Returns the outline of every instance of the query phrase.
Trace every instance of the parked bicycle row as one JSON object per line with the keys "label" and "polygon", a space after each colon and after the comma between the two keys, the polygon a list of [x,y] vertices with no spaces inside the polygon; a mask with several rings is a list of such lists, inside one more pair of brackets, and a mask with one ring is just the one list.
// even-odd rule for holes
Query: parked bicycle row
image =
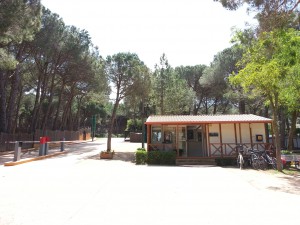
{"label": "parked bicycle row", "polygon": [[[238,145],[236,148],[237,150],[237,166],[241,169],[245,167],[250,166],[254,169],[260,169],[262,170],[270,168],[277,169],[277,160],[276,162],[275,152],[272,150],[259,150],[252,148],[248,148],[242,145]],[[290,166],[292,162],[294,164],[296,168],[300,169],[299,164],[300,159],[299,161],[300,155],[299,157],[295,156],[290,156],[288,162],[286,157],[282,157],[282,161],[281,159],[282,166]]]}

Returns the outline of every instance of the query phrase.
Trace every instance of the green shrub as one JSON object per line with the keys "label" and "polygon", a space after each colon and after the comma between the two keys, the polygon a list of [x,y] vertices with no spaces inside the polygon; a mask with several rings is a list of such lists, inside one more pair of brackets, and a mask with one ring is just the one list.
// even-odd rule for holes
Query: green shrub
{"label": "green shrub", "polygon": [[142,120],[140,119],[131,119],[127,120],[127,123],[126,130],[129,131],[142,130]]}
{"label": "green shrub", "polygon": [[96,136],[94,137],[102,138],[106,138],[107,137],[107,133],[98,133],[94,135]]}
{"label": "green shrub", "polygon": [[176,152],[168,152],[154,151],[150,151],[149,153],[148,151],[148,155],[147,162],[148,164],[157,165],[175,165],[176,163]]}
{"label": "green shrub", "polygon": [[160,152],[158,151],[150,151],[148,152],[148,156],[147,163],[150,164],[160,164]]}
{"label": "green shrub", "polygon": [[135,154],[135,158],[136,164],[141,165],[142,165],[146,164],[147,160],[147,152],[144,150],[138,149]]}
{"label": "green shrub", "polygon": [[135,161],[137,165],[142,165],[148,163],[146,164],[153,165],[175,165],[176,163],[176,152],[167,152],[155,151],[151,151],[147,152],[144,148],[138,148],[135,154]]}
{"label": "green shrub", "polygon": [[293,153],[292,152],[288,150],[281,150],[281,154],[285,155],[289,155]]}

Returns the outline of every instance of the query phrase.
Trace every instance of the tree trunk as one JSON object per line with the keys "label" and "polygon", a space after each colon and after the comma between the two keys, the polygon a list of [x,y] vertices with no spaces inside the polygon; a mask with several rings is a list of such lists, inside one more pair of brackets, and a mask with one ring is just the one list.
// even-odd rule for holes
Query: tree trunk
{"label": "tree trunk", "polygon": [[108,132],[107,147],[107,152],[110,152],[111,150],[111,141],[113,129],[114,124],[116,116],[117,110],[119,103],[120,99],[117,98],[117,99],[114,105],[111,119],[110,124],[110,126]]}
{"label": "tree trunk", "polygon": [[226,114],[228,105],[229,105],[229,101],[225,101],[225,103],[223,103],[223,108],[224,106],[222,114]]}
{"label": "tree trunk", "polygon": [[293,139],[296,128],[296,123],[298,114],[296,110],[292,112],[291,125],[291,126],[289,130],[288,143],[288,150],[293,150]]}
{"label": "tree trunk", "polygon": [[18,65],[15,71],[12,75],[11,82],[11,87],[8,105],[7,108],[7,131],[8,133],[12,133],[13,129],[13,125],[16,111],[16,105],[17,95],[19,90],[20,80],[20,66]]}
{"label": "tree trunk", "polygon": [[60,130],[64,130],[67,129],[68,116],[70,113],[70,108],[71,110],[70,103],[73,100],[69,100],[65,106],[64,107],[63,116],[62,114],[62,119],[60,127]]}
{"label": "tree trunk", "polygon": [[161,115],[164,115],[164,92],[162,87],[160,95],[160,101]]}
{"label": "tree trunk", "polygon": [[81,125],[81,115],[82,117],[81,112],[82,101],[84,97],[85,96],[81,96],[77,98],[77,110],[76,115],[73,121],[73,130],[79,130],[79,129]]}
{"label": "tree trunk", "polygon": [[208,100],[206,96],[205,101],[205,114],[208,115]]}
{"label": "tree trunk", "polygon": [[[265,124],[265,128],[266,138],[266,142],[269,143],[270,141],[269,140],[269,136],[270,136],[268,124]],[[267,118],[269,118],[269,108],[268,107],[264,107],[264,112],[263,116]]]}
{"label": "tree trunk", "polygon": [[215,98],[213,106],[213,115],[215,115],[217,111],[218,99],[219,98]]}
{"label": "tree trunk", "polygon": [[202,99],[201,101],[199,100],[198,102],[194,104],[193,115],[197,115],[199,111],[200,107],[202,103]]}
{"label": "tree trunk", "polygon": [[57,107],[55,115],[52,126],[53,131],[54,130],[58,129],[57,123],[58,119],[61,106],[62,99],[63,95],[63,91],[65,87],[65,83],[63,80],[61,88],[60,91],[61,89],[59,96]]}
{"label": "tree trunk", "polygon": [[54,91],[53,91],[54,89],[55,75],[52,75],[52,77],[50,89],[48,92],[49,97],[48,98],[48,106],[46,111],[44,115],[44,118],[42,122],[42,130],[44,131],[46,128],[50,112],[51,105],[53,101],[53,97]]}
{"label": "tree trunk", "polygon": [[39,75],[37,83],[36,94],[34,106],[32,116],[32,120],[29,132],[30,132],[34,133],[35,131],[38,118],[38,114],[40,106],[40,97],[41,81],[41,75]]}
{"label": "tree trunk", "polygon": [[68,100],[66,105],[64,107],[64,111],[62,117],[62,122],[60,128],[60,130],[65,129],[68,127],[69,127],[70,119],[71,118],[70,116],[72,107],[73,97],[74,99],[75,86],[76,84],[74,83],[71,88],[70,92],[70,96]]}
{"label": "tree trunk", "polygon": [[282,107],[280,107],[279,113],[280,111],[279,117],[280,125],[279,130],[280,128],[280,140],[281,148],[286,148],[285,139],[286,141],[286,134],[285,130],[286,126],[286,114]]}
{"label": "tree trunk", "polygon": [[15,133],[16,129],[19,125],[20,128],[21,125],[18,120],[19,116],[20,109],[21,105],[21,102],[23,94],[23,89],[21,84],[20,83],[19,89],[19,93],[18,97],[16,110],[15,117],[14,121],[15,121],[14,125],[13,126],[13,133]]}
{"label": "tree trunk", "polygon": [[6,76],[4,71],[2,70],[0,70],[0,133],[2,132],[6,132],[7,125],[6,110]]}
{"label": "tree trunk", "polygon": [[274,115],[273,124],[273,132],[275,136],[276,155],[277,169],[278,171],[282,171],[282,167],[281,163],[282,165],[281,158],[281,150],[280,139],[278,138],[279,136],[279,129],[277,123],[278,125],[278,119],[276,119],[277,117],[277,112],[274,112],[273,115]]}
{"label": "tree trunk", "polygon": [[269,101],[270,99],[273,115],[273,133],[275,136],[275,141],[276,155],[277,169],[278,171],[282,171],[281,153],[281,145],[279,135],[279,129],[278,124],[279,118],[278,114],[279,110],[278,103],[278,95],[275,95],[274,99],[270,98]]}
{"label": "tree trunk", "polygon": [[239,113],[241,114],[245,114],[246,113],[245,100],[243,99],[242,98],[239,102]]}
{"label": "tree trunk", "polygon": [[16,54],[16,59],[19,63],[16,68],[14,72],[11,73],[11,87],[8,105],[7,108],[7,132],[10,133],[14,133],[14,131],[16,127],[18,115],[20,100],[18,97],[22,96],[22,94],[18,94],[22,91],[21,84],[21,67],[20,69],[21,63],[27,58],[25,57],[24,56],[24,51],[26,47],[26,42],[23,42],[22,44],[18,46],[18,50]]}

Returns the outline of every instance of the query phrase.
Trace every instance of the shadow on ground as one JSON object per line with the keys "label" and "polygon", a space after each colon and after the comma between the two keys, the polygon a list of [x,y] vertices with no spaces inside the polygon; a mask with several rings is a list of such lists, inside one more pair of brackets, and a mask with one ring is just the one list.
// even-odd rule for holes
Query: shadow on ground
{"label": "shadow on ground", "polygon": [[100,159],[100,155],[99,153],[91,156],[85,157],[84,159],[102,160],[105,160],[110,161],[110,160],[114,161],[119,160],[117,161],[122,161],[126,162],[135,163],[135,153],[133,152],[115,152],[115,155],[114,153],[113,159]]}
{"label": "shadow on ground", "polygon": [[296,176],[284,175],[284,176],[277,178],[282,180],[288,185],[274,186],[269,186],[267,189],[271,190],[284,192],[287,193],[296,194],[300,195],[300,176]]}
{"label": "shadow on ground", "polygon": [[[91,147],[103,145],[106,143],[92,142],[75,142],[73,143],[69,143],[65,145],[66,154],[58,155],[55,156],[55,158],[60,158],[67,157],[71,155],[82,155],[91,152]],[[30,149],[32,150],[23,149],[21,155],[20,154],[20,159],[37,158],[39,155],[39,149]],[[1,152],[0,157],[0,165],[4,165],[5,163],[13,161],[14,157],[14,152],[12,151],[8,151],[10,152]],[[51,154],[61,152],[60,148],[56,147],[50,147],[48,151],[49,151],[48,154],[51,155]],[[81,146],[80,150],[76,150],[76,146]],[[83,147],[82,144],[86,144]]]}

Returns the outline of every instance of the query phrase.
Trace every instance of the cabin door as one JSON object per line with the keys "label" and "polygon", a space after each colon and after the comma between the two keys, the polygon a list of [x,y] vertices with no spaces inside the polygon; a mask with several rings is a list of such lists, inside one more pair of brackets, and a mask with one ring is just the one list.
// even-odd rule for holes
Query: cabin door
{"label": "cabin door", "polygon": [[187,126],[187,156],[190,157],[200,157],[204,156],[203,147],[203,126],[201,125],[197,125],[199,126]]}

